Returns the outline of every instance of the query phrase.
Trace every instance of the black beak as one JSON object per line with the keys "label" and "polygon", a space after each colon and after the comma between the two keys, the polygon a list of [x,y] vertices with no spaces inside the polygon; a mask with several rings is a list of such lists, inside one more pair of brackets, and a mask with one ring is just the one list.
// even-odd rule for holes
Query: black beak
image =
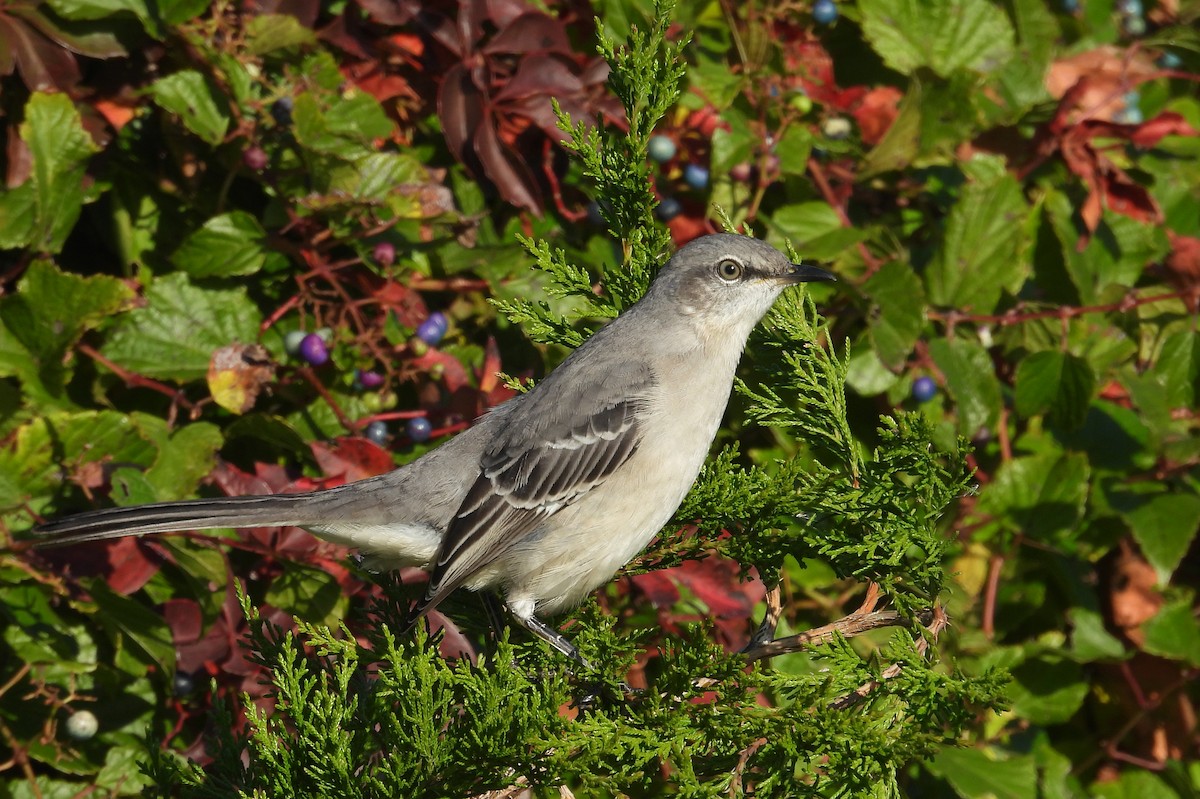
{"label": "black beak", "polygon": [[837,278],[834,274],[818,267],[811,262],[803,261],[798,264],[793,263],[789,265],[783,277],[784,281],[790,283],[821,281],[837,282]]}

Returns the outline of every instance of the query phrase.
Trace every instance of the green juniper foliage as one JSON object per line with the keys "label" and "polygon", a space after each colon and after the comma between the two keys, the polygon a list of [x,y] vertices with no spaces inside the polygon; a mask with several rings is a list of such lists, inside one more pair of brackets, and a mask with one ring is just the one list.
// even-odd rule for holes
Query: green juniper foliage
{"label": "green juniper foliage", "polygon": [[[621,629],[593,603],[577,611],[570,633],[598,673],[573,673],[539,642],[502,636],[475,662],[443,659],[427,636],[396,637],[401,612],[383,606],[362,645],[348,631],[300,622],[298,635],[282,634],[242,599],[252,630],[249,648],[272,671],[274,708],[262,713],[245,697],[249,730],[233,734],[228,708],[216,720],[212,765],[206,771],[159,750],[147,766],[161,796],[346,797],[466,796],[526,784],[540,796],[556,796],[560,784],[582,795],[801,796],[897,796],[897,769],[955,743],[965,726],[997,704],[1004,676],[991,670],[970,678],[939,662],[917,619],[943,592],[945,543],[936,526],[945,508],[970,487],[963,451],[935,452],[929,427],[917,415],[883,419],[878,446],[868,454],[850,433],[844,392],[848,355],[820,345],[829,334],[810,300],[781,300],[752,346],[757,354],[739,390],[750,403],[749,418],[805,442],[794,458],[747,467],[735,445],[713,458],[676,517],[677,526],[696,524],[689,535],[668,529],[659,544],[632,571],[720,552],[773,581],[786,557],[823,560],[841,576],[874,581],[909,624],[874,652],[835,635],[784,673],[721,649],[703,624],[674,636]],[[629,113],[629,134],[601,131],[560,117],[571,148],[596,184],[603,216],[621,242],[623,263],[603,270],[604,293],[593,292],[591,275],[541,240],[524,242],[553,294],[587,301],[578,316],[557,315],[544,303],[513,300],[498,305],[536,341],[573,347],[584,340],[589,320],[611,318],[642,295],[670,241],[654,220],[645,149],[654,125],[681,95],[681,46],[664,37],[671,9],[663,3],[650,33],[633,32],[624,49],[602,38],[600,48],[612,67],[611,83]],[[643,691],[625,696],[620,683],[650,634],[661,651]]]}

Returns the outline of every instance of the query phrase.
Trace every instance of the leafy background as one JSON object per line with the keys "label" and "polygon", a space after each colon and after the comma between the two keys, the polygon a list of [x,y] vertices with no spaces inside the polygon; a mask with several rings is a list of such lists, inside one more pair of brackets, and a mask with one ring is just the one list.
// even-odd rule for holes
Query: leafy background
{"label": "leafy background", "polygon": [[[4,796],[138,795],[147,738],[202,761],[214,696],[265,694],[262,666],[238,646],[247,624],[231,585],[238,577],[272,622],[331,622],[360,613],[383,590],[347,564],[344,553],[293,529],[179,536],[37,553],[17,539],[38,519],[86,507],[229,493],[316,489],[379,472],[416,457],[514,390],[495,375],[540,376],[565,350],[536,347],[498,310],[541,298],[546,285],[517,236],[544,238],[584,265],[621,263],[585,168],[561,146],[551,96],[578,121],[628,125],[594,49],[593,15],[618,40],[652,11],[633,0],[550,3],[546,10],[511,2],[202,3],[125,0],[12,0],[0,6],[0,66],[6,188],[0,199],[0,521],[6,540],[0,555],[0,771]],[[713,204],[770,240],[832,263],[843,282],[818,297],[835,343],[850,343],[848,411],[855,436],[873,447],[879,413],[916,410],[946,452],[968,437],[975,485],[942,521],[952,588],[943,598],[955,626],[938,647],[964,673],[1009,670],[1008,710],[980,714],[966,739],[904,769],[899,787],[909,795],[1188,797],[1200,790],[1195,713],[1200,634],[1196,616],[1200,357],[1200,117],[1196,2],[865,0],[837,4],[833,23],[806,3],[690,3],[675,11],[675,35],[688,32],[686,92],[658,130],[677,152],[646,167],[676,242],[719,228]],[[714,640],[732,650],[745,644],[761,611],[764,584],[740,581],[736,562],[713,557],[620,578],[597,599],[626,627],[674,630],[703,617]],[[823,625],[858,605],[864,586],[815,558],[782,566],[784,631]],[[746,399],[735,403],[721,441],[741,440],[741,461],[766,465],[799,446],[788,431],[745,424]],[[331,363],[310,367],[286,351],[288,332],[324,330],[330,337]],[[433,309],[451,318],[450,334],[431,348],[413,336]],[[405,431],[415,416],[431,421],[435,440],[418,444]],[[470,651],[471,638],[447,626],[442,650]],[[377,420],[390,425],[383,447],[362,434]],[[381,373],[384,386],[364,390],[355,370]],[[812,665],[798,654],[775,663],[786,674]],[[651,640],[630,675],[654,671]],[[572,297],[546,296],[549,310],[570,313]],[[670,560],[670,539],[642,562]]]}

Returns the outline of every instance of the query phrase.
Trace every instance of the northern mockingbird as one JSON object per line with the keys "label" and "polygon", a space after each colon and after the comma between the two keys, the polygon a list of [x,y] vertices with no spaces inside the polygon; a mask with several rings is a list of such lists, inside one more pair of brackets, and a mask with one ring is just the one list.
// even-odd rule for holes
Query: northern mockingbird
{"label": "northern mockingbird", "polygon": [[411,618],[420,619],[459,587],[500,594],[515,620],[564,654],[581,661],[570,641],[540,619],[571,607],[608,580],[666,525],[698,475],[726,408],[739,358],[751,331],[785,288],[805,281],[834,280],[834,275],[806,263],[794,264],[773,246],[748,237],[717,233],[684,245],[666,264],[642,299],[594,335],[530,391],[488,411],[474,426],[414,462],[383,475],[309,494],[226,497],[97,510],[46,523],[37,531],[55,545],[169,531],[232,527],[299,526],[326,540],[358,549],[375,568],[421,567],[430,573],[428,589]]}

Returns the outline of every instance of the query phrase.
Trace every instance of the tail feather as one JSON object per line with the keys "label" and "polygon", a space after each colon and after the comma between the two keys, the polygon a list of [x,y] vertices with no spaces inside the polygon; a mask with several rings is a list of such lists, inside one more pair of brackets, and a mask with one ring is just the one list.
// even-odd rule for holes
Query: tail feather
{"label": "tail feather", "polygon": [[303,526],[308,520],[304,510],[311,507],[311,495],[300,494],[241,496],[160,503],[131,507],[117,507],[85,512],[49,522],[33,530],[40,540],[35,542],[38,547],[54,547],[92,541],[162,532],[232,527]]}

